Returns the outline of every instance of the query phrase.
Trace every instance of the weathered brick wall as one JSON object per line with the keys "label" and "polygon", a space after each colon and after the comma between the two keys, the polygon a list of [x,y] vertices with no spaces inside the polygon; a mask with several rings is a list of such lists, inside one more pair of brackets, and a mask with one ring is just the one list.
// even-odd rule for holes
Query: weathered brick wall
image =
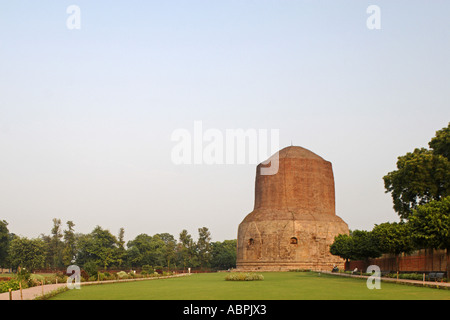
{"label": "weathered brick wall", "polygon": [[[446,272],[447,262],[446,250],[421,249],[416,251],[411,254],[401,254],[399,257],[399,272],[433,272],[439,271]],[[396,272],[396,258],[392,255],[383,255],[382,257],[375,259],[369,259],[369,261],[351,261],[346,264],[346,270],[354,270],[356,266],[360,270],[365,271],[369,265],[375,265],[379,266],[382,272]]]}

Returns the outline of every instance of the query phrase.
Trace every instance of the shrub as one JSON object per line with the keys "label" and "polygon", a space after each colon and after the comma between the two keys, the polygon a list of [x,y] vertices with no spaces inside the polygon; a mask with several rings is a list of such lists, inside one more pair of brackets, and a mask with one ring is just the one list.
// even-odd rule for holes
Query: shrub
{"label": "shrub", "polygon": [[59,284],[60,283],[66,282],[68,277],[63,273],[61,272],[57,272],[55,276],[55,281],[54,281],[56,284],[56,278]]}
{"label": "shrub", "polygon": [[117,272],[117,274],[115,275],[117,275],[119,279],[128,279],[128,274],[124,271],[119,271],[121,272]]}
{"label": "shrub", "polygon": [[140,273],[145,274],[150,274],[154,272],[154,268],[153,270],[152,266],[148,265],[143,265],[142,268],[142,272]]}
{"label": "shrub", "polygon": [[0,284],[0,293],[7,292],[11,288],[12,291],[17,290],[20,288],[19,285],[19,280],[15,279],[10,279],[12,280],[5,281],[1,281]]}
{"label": "shrub", "polygon": [[98,271],[98,267],[94,261],[90,261],[84,264],[84,270],[88,273],[89,277],[95,276],[96,278]]}
{"label": "shrub", "polygon": [[309,269],[290,269],[289,272],[311,272],[311,270]]}
{"label": "shrub", "polygon": [[263,275],[259,274],[251,273],[229,273],[225,278],[226,281],[247,281],[264,280],[264,279]]}
{"label": "shrub", "polygon": [[17,272],[17,278],[20,282],[21,281],[28,283],[30,281],[31,277],[31,273],[25,268],[21,268],[19,272]]}

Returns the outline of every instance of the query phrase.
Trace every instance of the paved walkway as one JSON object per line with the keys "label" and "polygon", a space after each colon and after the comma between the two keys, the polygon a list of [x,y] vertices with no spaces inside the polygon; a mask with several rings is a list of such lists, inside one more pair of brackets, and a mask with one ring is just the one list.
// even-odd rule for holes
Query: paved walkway
{"label": "paved walkway", "polygon": [[[12,300],[32,300],[43,295],[43,294],[47,294],[64,287],[66,287],[67,283],[61,283],[57,284],[49,284],[42,286],[37,286],[25,289],[22,290],[22,296],[21,298],[20,290],[12,291]],[[79,283],[82,285],[90,285],[111,283],[115,283],[136,281],[140,281],[161,279],[178,277],[190,275],[190,274],[183,273],[170,276],[153,277],[145,278],[126,279],[120,280],[107,280],[103,281],[83,282]],[[0,293],[0,300],[10,300],[9,292],[4,293]]]}
{"label": "paved walkway", "polygon": [[[450,290],[450,283],[448,282],[427,281],[415,280],[401,279],[385,277],[381,277],[381,281],[400,283],[413,285],[422,286],[442,288],[449,288]],[[321,271],[321,273],[339,276],[351,277],[356,278],[362,278],[366,279],[370,276],[358,275],[354,275],[343,273],[335,273],[327,271]]]}

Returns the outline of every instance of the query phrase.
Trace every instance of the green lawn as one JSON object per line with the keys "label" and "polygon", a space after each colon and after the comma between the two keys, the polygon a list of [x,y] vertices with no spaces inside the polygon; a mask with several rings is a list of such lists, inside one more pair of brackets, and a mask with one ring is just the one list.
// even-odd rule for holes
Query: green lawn
{"label": "green lawn", "polygon": [[382,282],[379,290],[369,290],[366,286],[366,280],[356,279],[305,272],[264,272],[264,281],[224,281],[225,273],[195,274],[186,277],[122,283],[82,286],[80,290],[72,289],[55,296],[51,299],[72,300],[125,300],[129,299],[136,300],[142,299],[159,300],[296,300],[307,299],[311,300],[340,299],[348,300],[353,299],[369,299],[373,300],[380,299],[388,300],[393,299],[413,299],[417,300],[428,299],[443,299],[450,300],[450,290],[419,287]]}

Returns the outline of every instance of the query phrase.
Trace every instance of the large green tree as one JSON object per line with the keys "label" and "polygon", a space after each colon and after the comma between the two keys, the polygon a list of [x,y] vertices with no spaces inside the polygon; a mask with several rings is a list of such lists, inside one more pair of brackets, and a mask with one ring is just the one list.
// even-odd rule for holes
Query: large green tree
{"label": "large green tree", "polygon": [[399,271],[399,255],[402,253],[411,253],[414,249],[414,245],[411,236],[411,231],[408,223],[399,223],[395,222],[393,223],[386,222],[375,226],[372,231],[373,236],[381,253],[386,253],[395,255],[396,259],[396,271]]}
{"label": "large green tree", "polygon": [[209,267],[211,256],[211,246],[210,242],[211,240],[211,236],[210,232],[207,227],[203,227],[198,229],[199,237],[197,243],[197,252],[200,265],[203,268]]}
{"label": "large green tree", "polygon": [[47,249],[46,243],[40,238],[34,239],[30,239],[23,237],[15,237],[11,242],[8,251],[12,267],[16,268],[20,267],[25,268],[30,271],[43,267],[45,262],[45,253]]}
{"label": "large green tree", "polygon": [[448,127],[436,132],[436,136],[432,138],[429,144],[431,149],[421,148],[417,148],[403,156],[398,157],[397,166],[397,170],[390,172],[383,177],[386,192],[390,192],[393,200],[394,208],[402,220],[407,220],[414,209],[421,205],[450,195],[450,165],[449,154],[450,128]]}
{"label": "large green tree", "polygon": [[353,244],[352,253],[355,260],[366,260],[370,258],[376,258],[381,256],[381,252],[378,246],[376,239],[371,231],[359,230],[355,230],[350,233],[353,239]]}
{"label": "large green tree", "polygon": [[189,267],[196,267],[199,265],[196,247],[196,244],[192,237],[187,230],[183,229],[179,235],[179,242],[177,246],[177,252],[179,263],[179,265],[182,265],[184,270]]}
{"label": "large green tree", "polygon": [[450,196],[448,196],[439,201],[436,200],[420,206],[415,209],[410,217],[409,222],[413,239],[417,244],[419,246],[427,248],[442,249],[447,249],[447,277],[450,277]]}
{"label": "large green tree", "polygon": [[376,258],[380,256],[381,252],[378,246],[376,239],[374,235],[371,231],[359,230],[350,231],[349,235],[342,234],[335,237],[333,244],[330,245],[330,252],[331,254],[339,256],[347,261],[350,259],[353,260],[366,260],[372,258]]}
{"label": "large green tree", "polygon": [[74,231],[74,228],[75,224],[71,221],[67,221],[67,230],[64,230],[64,241],[63,248],[62,261],[64,265],[64,266],[68,266],[72,264],[72,262],[76,257],[76,239]]}
{"label": "large green tree", "polygon": [[128,249],[127,254],[129,263],[134,267],[142,267],[143,265],[158,266],[163,266],[165,262],[165,244],[163,240],[157,235],[152,236],[145,234],[139,234],[135,239],[128,242],[127,245]]}
{"label": "large green tree", "polygon": [[90,234],[79,237],[78,244],[77,242],[78,250],[77,263],[82,266],[88,262],[95,263],[99,267],[106,269],[117,262],[118,246],[117,238],[108,230],[103,229],[98,225]]}
{"label": "large green tree", "polygon": [[235,239],[233,240],[225,240],[222,242],[217,241],[211,243],[211,268],[218,270],[225,270],[237,267],[236,266],[236,262],[237,240]]}
{"label": "large green tree", "polygon": [[164,243],[165,247],[163,251],[164,252],[165,264],[170,270],[171,267],[171,263],[175,262],[176,252],[175,253],[177,242],[173,235],[172,235],[168,233],[160,233],[162,234],[157,234]]}
{"label": "large green tree", "polygon": [[341,258],[346,260],[347,263],[351,258],[352,260],[354,256],[353,249],[354,251],[353,243],[353,239],[350,235],[344,234],[340,234],[334,238],[334,242],[330,245],[330,249],[329,250],[331,254],[341,257]]}
{"label": "large green tree", "polygon": [[53,226],[51,230],[51,235],[48,250],[50,256],[51,268],[60,268],[64,266],[63,261],[63,252],[64,244],[62,240],[63,236],[61,229],[61,220],[54,217],[53,222]]}

